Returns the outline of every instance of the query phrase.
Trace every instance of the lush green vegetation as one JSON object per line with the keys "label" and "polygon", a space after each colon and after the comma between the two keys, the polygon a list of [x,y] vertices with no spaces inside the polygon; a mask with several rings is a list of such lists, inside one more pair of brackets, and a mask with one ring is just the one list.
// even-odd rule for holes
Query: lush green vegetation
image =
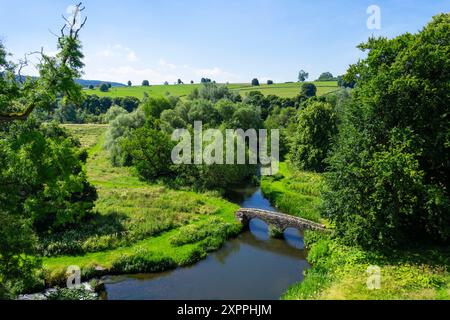
{"label": "lush green vegetation", "polygon": [[[251,128],[259,129],[263,126],[260,109],[251,105],[251,101],[241,101],[241,97],[224,86],[208,83],[190,94],[189,99],[185,101],[175,97],[146,98],[139,109],[132,113],[121,115],[111,121],[105,145],[109,152],[113,165],[134,166],[141,178],[147,181],[161,181],[176,187],[189,187],[199,190],[214,190],[223,191],[230,187],[253,179],[257,172],[255,164],[238,165],[234,164],[223,165],[219,163],[213,164],[194,164],[192,157],[192,136],[188,139],[189,151],[186,151],[188,160],[180,164],[173,164],[171,158],[173,149],[176,144],[171,141],[171,134],[176,129],[184,129],[188,132],[192,132],[194,121],[202,121],[203,129],[216,129],[223,130],[231,128],[241,128],[245,130]],[[222,153],[222,164],[226,159],[226,153]],[[205,144],[201,152],[205,152],[207,144]],[[225,140],[220,144],[225,147]]]}
{"label": "lush green vegetation", "polygon": [[405,34],[390,40],[372,38],[366,43],[360,45],[361,50],[367,51],[367,58],[350,67],[346,78],[357,83],[349,101],[341,114],[340,129],[332,155],[329,159],[330,166],[327,181],[330,190],[325,195],[326,215],[335,222],[337,234],[349,244],[366,246],[370,248],[407,246],[413,243],[429,243],[450,244],[450,192],[449,188],[450,174],[450,115],[448,111],[449,101],[450,58],[448,54],[450,45],[450,14],[443,14],[437,16],[417,34]]}
{"label": "lush green vegetation", "polygon": [[[281,129],[281,155],[286,161],[281,163],[279,174],[261,179],[262,192],[283,212],[327,224],[332,232],[325,234],[307,232],[304,239],[310,249],[308,258],[312,265],[304,282],[289,289],[284,298],[405,299],[450,299],[449,251],[450,235],[450,157],[449,80],[450,14],[440,14],[417,34],[404,34],[393,39],[371,38],[359,47],[368,53],[366,58],[351,66],[345,76],[337,78],[325,71],[315,83],[303,83],[309,75],[302,69],[299,74],[300,83],[262,84],[256,79],[250,84],[219,85],[204,77],[200,84],[152,86],[146,79],[141,87],[112,88],[107,84],[84,91],[73,81],[82,74],[83,61],[79,32],[84,25],[66,25],[57,41],[58,53],[53,57],[40,53],[39,78],[16,77],[23,66],[10,63],[6,51],[0,43],[0,219],[0,298],[12,298],[18,293],[64,282],[68,265],[80,265],[85,278],[105,274],[160,271],[193,263],[219,247],[242,229],[233,216],[237,206],[220,197],[222,190],[257,179],[257,165],[191,164],[193,151],[186,149],[187,162],[175,164],[170,159],[174,144],[170,137],[174,129],[185,129],[188,142],[192,142],[193,122],[202,121],[204,129]],[[367,266],[381,267],[381,289],[367,289]],[[61,290],[53,298],[82,297],[84,293]],[[109,125],[59,125],[52,120],[75,123],[100,122]],[[220,154],[204,145],[199,151]],[[278,237],[281,231],[271,227],[271,234]]]}
{"label": "lush green vegetation", "polygon": [[[307,231],[304,235],[306,245],[308,249],[308,261],[312,264],[312,268],[307,271],[304,281],[289,288],[282,298],[287,300],[306,299],[450,299],[450,249],[446,247],[440,247],[420,246],[414,249],[386,251],[365,250],[354,246],[345,245],[341,240],[333,235]],[[323,174],[305,172],[294,168],[282,162],[279,175],[272,177],[264,177],[260,183],[264,194],[283,212],[311,219],[318,216],[318,221],[328,224],[326,220],[320,219],[321,205],[323,201],[322,189],[317,186],[324,186]],[[381,289],[369,290],[367,286],[368,273],[367,268],[374,265],[381,268]]]}
{"label": "lush green vegetation", "polygon": [[[350,67],[343,81],[356,84],[351,96],[334,105],[338,127],[337,137],[327,140],[332,143],[331,153],[325,161],[327,165],[323,189],[319,196],[324,205],[319,212],[330,220],[333,232],[329,234],[305,233],[305,241],[310,250],[307,258],[314,266],[308,271],[304,282],[289,289],[283,299],[450,299],[449,247],[448,162],[449,146],[448,135],[450,131],[448,115],[448,67],[450,61],[448,55],[450,14],[437,15],[421,32],[414,35],[406,34],[390,40],[373,38],[359,47],[369,52],[367,58]],[[304,151],[291,159],[301,169],[309,157],[315,155],[313,140],[302,138],[293,143],[293,152]],[[263,181],[266,190],[275,190],[275,201],[291,191],[273,178]],[[381,283],[379,288],[370,291],[367,285],[369,266],[379,266]],[[317,125],[306,125],[307,131]],[[320,149],[331,151],[329,146]]]}
{"label": "lush green vegetation", "polygon": [[323,222],[320,213],[320,207],[322,202],[321,193],[323,186],[323,180],[320,174],[312,172],[307,172],[296,170],[288,162],[284,162],[280,164],[279,173],[273,176],[267,176],[262,178],[261,183],[261,188],[264,195],[282,212],[314,221],[319,222]]}
{"label": "lush green vegetation", "polygon": [[77,30],[73,25],[68,31],[63,29],[57,43],[59,51],[54,58],[40,53],[41,62],[37,67],[40,76],[34,80],[30,78],[17,80],[16,74],[21,67],[11,63],[5,49],[0,43],[0,120],[2,124],[0,131],[0,203],[0,234],[2,240],[0,246],[0,298],[11,297],[24,290],[36,287],[39,283],[37,272],[40,266],[39,255],[36,255],[36,238],[45,234],[52,234],[62,229],[69,228],[90,216],[93,202],[96,198],[96,191],[88,182],[82,166],[87,157],[78,147],[76,142],[55,124],[44,124],[30,114],[34,111],[52,110],[58,97],[61,105],[81,103],[81,87],[73,81],[81,75],[83,56]]}
{"label": "lush green vegetation", "polygon": [[[435,300],[450,299],[450,251],[448,247],[420,247],[413,249],[385,252],[366,250],[353,246],[347,246],[337,239],[332,239],[328,236],[314,232],[305,232],[305,243],[310,249],[308,253],[308,261],[314,266],[308,270],[304,281],[288,289],[281,299],[294,300],[298,299],[343,300],[388,299]],[[367,281],[370,275],[367,270],[372,266],[377,266],[381,269],[380,289],[368,290]]]}
{"label": "lush green vegetation", "polygon": [[326,166],[324,162],[330,151],[332,144],[332,140],[335,136],[337,132],[337,124],[335,111],[333,107],[330,103],[326,102],[313,101],[305,106],[298,114],[297,118],[295,135],[293,136],[290,157],[293,164],[304,170],[314,170],[320,172],[324,171]]}
{"label": "lush green vegetation", "polygon": [[[145,94],[152,97],[162,97],[168,94],[184,98],[188,96],[194,89],[201,89],[202,83],[199,84],[165,85],[137,86],[127,87],[114,87],[109,89],[108,92],[102,92],[97,89],[86,89],[84,92],[89,95],[94,94],[100,97],[106,96],[109,97],[125,97],[129,96],[143,99]],[[252,86],[251,83],[245,84],[225,84],[229,89],[243,96],[251,91],[258,91],[267,96],[270,95],[274,95],[285,98],[292,98],[298,95],[301,89],[301,84],[293,82],[291,83],[260,84],[259,86]],[[318,81],[313,83],[317,89],[317,95],[320,96],[337,90],[338,89],[336,81]]]}
{"label": "lush green vegetation", "polygon": [[[235,222],[234,215],[237,206],[226,201],[213,194],[201,194],[190,191],[176,191],[161,185],[150,185],[141,181],[127,167],[113,167],[108,160],[107,152],[102,148],[102,138],[96,142],[86,138],[84,146],[90,148],[86,166],[89,180],[98,190],[98,199],[95,204],[96,216],[85,223],[75,230],[68,230],[49,238],[42,238],[42,253],[49,256],[43,259],[46,283],[50,285],[59,283],[65,279],[65,273],[68,265],[77,265],[81,267],[85,277],[90,277],[96,274],[140,272],[162,270],[192,263],[204,257],[206,253],[219,247],[229,237],[240,231],[240,225]],[[93,137],[106,129],[100,125],[68,125],[68,130],[80,137]],[[203,228],[214,224],[214,229]]]}

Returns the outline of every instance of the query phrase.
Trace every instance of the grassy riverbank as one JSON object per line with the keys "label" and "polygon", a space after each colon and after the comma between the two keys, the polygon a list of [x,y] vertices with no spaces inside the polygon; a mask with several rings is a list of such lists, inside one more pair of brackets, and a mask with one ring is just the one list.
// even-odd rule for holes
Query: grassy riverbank
{"label": "grassy riverbank", "polygon": [[264,195],[282,212],[297,216],[317,222],[324,222],[320,215],[320,207],[321,201],[320,194],[323,183],[320,174],[308,172],[302,172],[297,170],[293,170],[286,162],[280,163],[280,170],[276,175],[263,177],[261,181],[261,188]]}
{"label": "grassy riverbank", "polygon": [[[331,239],[308,231],[305,236],[305,242],[310,249],[307,260],[312,264],[312,269],[308,270],[304,282],[294,285],[283,295],[282,299],[290,300],[305,299],[318,299],[333,300],[337,299],[352,300],[373,300],[380,299],[384,300],[391,299],[395,300],[412,299],[425,300],[444,299],[450,299],[450,252],[449,248],[417,248],[409,250],[398,250],[394,252],[377,252],[367,251],[354,247],[346,246],[340,243],[338,239]],[[374,277],[376,268],[369,275],[368,268],[372,266],[380,267],[380,288],[372,290],[368,289],[367,282],[370,276]]]}
{"label": "grassy riverbank", "polygon": [[87,278],[95,275],[158,271],[192,263],[202,258],[209,252],[218,248],[230,237],[237,234],[241,227],[235,220],[234,213],[238,207],[214,194],[201,194],[189,191],[177,191],[158,184],[150,185],[139,180],[129,168],[111,166],[106,153],[102,148],[103,136],[106,127],[99,125],[70,125],[65,127],[81,140],[82,145],[89,150],[86,169],[90,182],[95,185],[98,193],[94,216],[81,225],[73,229],[42,240],[42,253],[47,256],[43,259],[46,283],[52,285],[64,281],[67,267],[75,264],[82,269],[82,275]]}
{"label": "grassy riverbank", "polygon": [[[392,252],[382,252],[368,251],[344,245],[338,239],[315,232],[305,232],[305,243],[309,250],[307,259],[313,267],[308,270],[304,281],[289,288],[282,298],[287,300],[308,299],[450,299],[450,248],[432,248],[428,247],[400,250]],[[285,163],[281,163],[280,172],[276,177],[264,177],[261,182],[261,187],[265,195],[283,212],[317,221],[320,220],[320,206],[321,200],[320,191],[323,187],[323,181],[320,174],[302,172],[294,169]],[[369,266],[379,266],[381,279],[380,289],[368,290],[367,283],[369,275],[367,271]]]}

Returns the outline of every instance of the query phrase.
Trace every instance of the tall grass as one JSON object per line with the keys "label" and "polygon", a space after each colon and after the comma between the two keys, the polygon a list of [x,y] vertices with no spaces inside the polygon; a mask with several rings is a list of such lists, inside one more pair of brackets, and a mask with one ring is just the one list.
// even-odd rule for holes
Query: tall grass
{"label": "tall grass", "polygon": [[[442,250],[431,249],[426,247],[393,252],[387,252],[365,251],[359,248],[346,246],[340,243],[338,239],[333,239],[328,236],[310,231],[305,233],[305,242],[310,249],[308,256],[309,262],[313,265],[312,269],[307,270],[305,280],[290,287],[281,299],[334,299],[357,300],[397,299],[450,299],[450,253],[448,248],[441,248]],[[381,284],[378,289],[368,289],[367,282],[369,275],[367,271],[369,266],[376,266],[380,268]]]}
{"label": "tall grass", "polygon": [[[150,185],[139,180],[130,168],[111,166],[107,153],[102,147],[104,132],[106,128],[92,125],[65,126],[74,134],[85,139],[84,146],[90,147],[86,168],[89,180],[97,189],[99,197],[95,206],[96,214],[88,219],[81,225],[51,237],[41,239],[41,249],[47,257],[43,259],[47,284],[58,284],[64,281],[66,268],[71,265],[77,265],[82,268],[82,274],[87,278],[101,274],[158,271],[173,267],[192,263],[203,257],[210,251],[219,248],[229,237],[237,234],[241,228],[234,216],[237,206],[213,194],[173,190],[161,185]],[[97,143],[93,142],[92,136],[96,136]]]}
{"label": "tall grass", "polygon": [[280,170],[278,175],[263,177],[261,183],[261,188],[264,195],[282,212],[307,219],[317,222],[322,222],[320,211],[321,199],[320,195],[323,184],[322,178],[320,174],[300,171],[291,168],[288,163],[280,163]]}

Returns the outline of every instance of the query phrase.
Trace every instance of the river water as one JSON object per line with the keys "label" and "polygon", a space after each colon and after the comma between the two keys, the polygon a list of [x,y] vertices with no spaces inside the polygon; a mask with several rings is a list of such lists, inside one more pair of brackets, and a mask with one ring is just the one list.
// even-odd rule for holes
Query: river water
{"label": "river water", "polygon": [[[305,253],[302,235],[296,229],[286,229],[283,240],[269,238],[268,227],[262,220],[254,219],[250,222],[249,230],[226,242],[222,248],[211,254],[205,259],[191,266],[160,273],[120,276],[111,277],[106,281],[104,298],[113,300],[118,299],[180,299],[184,300],[195,299],[278,299],[289,286],[303,280],[303,271],[309,266],[305,259]],[[228,197],[242,207],[248,207],[276,211],[262,194],[260,188],[246,188],[229,192]]]}

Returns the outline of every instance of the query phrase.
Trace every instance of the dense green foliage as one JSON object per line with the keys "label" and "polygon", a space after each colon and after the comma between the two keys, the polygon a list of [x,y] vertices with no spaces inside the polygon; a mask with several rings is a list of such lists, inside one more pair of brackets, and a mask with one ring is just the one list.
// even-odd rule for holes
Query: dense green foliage
{"label": "dense green foliage", "polygon": [[99,86],[99,90],[102,92],[107,92],[109,91],[109,87],[107,83],[103,83]]}
{"label": "dense green foliage", "polygon": [[212,83],[205,83],[199,90],[195,90],[186,102],[171,96],[165,97],[147,98],[136,112],[119,116],[110,122],[110,127],[107,133],[105,145],[109,152],[114,165],[133,165],[142,179],[149,181],[161,180],[173,186],[188,186],[198,189],[206,190],[210,189],[223,190],[230,186],[249,179],[256,174],[256,165],[212,165],[202,164],[190,165],[184,164],[174,165],[171,158],[171,152],[176,143],[171,141],[171,134],[176,129],[187,129],[192,133],[194,121],[202,121],[203,128],[217,128],[221,129],[240,128],[244,129],[253,128],[257,129],[263,127],[259,108],[240,102],[240,96],[232,93],[226,87]]}
{"label": "dense green foliage", "polygon": [[0,200],[1,204],[0,217],[0,233],[2,237],[1,250],[0,287],[6,287],[6,291],[12,294],[34,287],[32,280],[36,273],[31,269],[38,266],[38,260],[32,255],[36,253],[36,234],[51,234],[79,223],[90,213],[97,195],[95,190],[87,181],[85,173],[82,169],[82,160],[86,159],[85,152],[79,149],[79,145],[63,131],[54,124],[42,125],[31,119],[25,122],[11,124],[0,133]]}
{"label": "dense green foliage", "polygon": [[55,111],[53,116],[47,118],[51,119],[53,118],[62,123],[92,123],[105,122],[105,118],[111,118],[105,115],[112,106],[117,106],[128,112],[134,111],[140,103],[140,100],[134,97],[117,97],[113,98],[105,96],[100,98],[96,95],[87,95],[81,105],[77,106],[71,104],[64,106],[59,106]]}
{"label": "dense green foliage", "polygon": [[33,112],[49,111],[55,106],[57,99],[63,107],[69,104],[80,105],[82,100],[81,88],[73,79],[80,78],[83,56],[77,30],[71,26],[70,31],[62,33],[58,40],[58,52],[54,58],[40,53],[41,63],[37,66],[39,78],[28,78],[24,81],[16,78],[17,66],[7,61],[5,49],[0,44],[0,121],[3,121],[0,133],[0,227],[1,242],[0,249],[0,297],[12,297],[19,292],[32,288],[38,283],[36,269],[39,265],[39,257],[34,255],[36,248],[36,234],[49,234],[80,222],[90,211],[97,196],[96,191],[87,181],[83,166],[86,156],[85,152],[80,151],[79,145],[62,130],[53,124],[42,124],[29,115]]}
{"label": "dense green foliage", "polygon": [[449,192],[450,170],[450,115],[448,111],[450,100],[449,80],[450,76],[450,14],[441,14],[417,34],[405,34],[390,40],[384,38],[372,39],[359,47],[368,53],[368,57],[349,69],[346,79],[356,82],[352,100],[345,108],[336,149],[329,162],[331,172],[328,177],[329,191],[326,198],[326,213],[335,222],[337,234],[351,244],[393,246],[413,242],[438,241],[448,243],[450,239],[450,196]]}
{"label": "dense green foliage", "polygon": [[175,144],[171,141],[170,136],[162,131],[156,126],[148,121],[144,126],[133,131],[128,139],[124,141],[123,146],[126,153],[130,155],[132,162],[140,176],[148,181],[152,181],[170,174],[171,151]]}
{"label": "dense green foliage", "polygon": [[337,79],[333,76],[333,74],[329,72],[323,72],[319,77],[317,80],[320,81],[333,81]]}
{"label": "dense green foliage", "polygon": [[87,183],[81,160],[86,158],[84,154],[67,134],[55,125],[40,125],[30,120],[26,122],[11,125],[7,133],[2,133],[1,147],[2,167],[1,177],[3,181],[1,189],[3,209],[12,212],[20,212],[27,216],[31,217],[34,228],[39,231],[46,231],[59,228],[79,222],[92,207],[96,196],[95,190]]}
{"label": "dense green foliage", "polygon": [[303,83],[301,87],[301,95],[303,95],[307,97],[311,97],[316,96],[317,90],[316,86],[312,83]]}
{"label": "dense green foliage", "polygon": [[325,165],[324,161],[331,149],[332,141],[337,131],[336,115],[332,105],[330,103],[311,100],[305,107],[298,112],[296,127],[296,131],[292,141],[290,157],[291,163],[299,168],[304,170],[321,172],[325,170]]}

